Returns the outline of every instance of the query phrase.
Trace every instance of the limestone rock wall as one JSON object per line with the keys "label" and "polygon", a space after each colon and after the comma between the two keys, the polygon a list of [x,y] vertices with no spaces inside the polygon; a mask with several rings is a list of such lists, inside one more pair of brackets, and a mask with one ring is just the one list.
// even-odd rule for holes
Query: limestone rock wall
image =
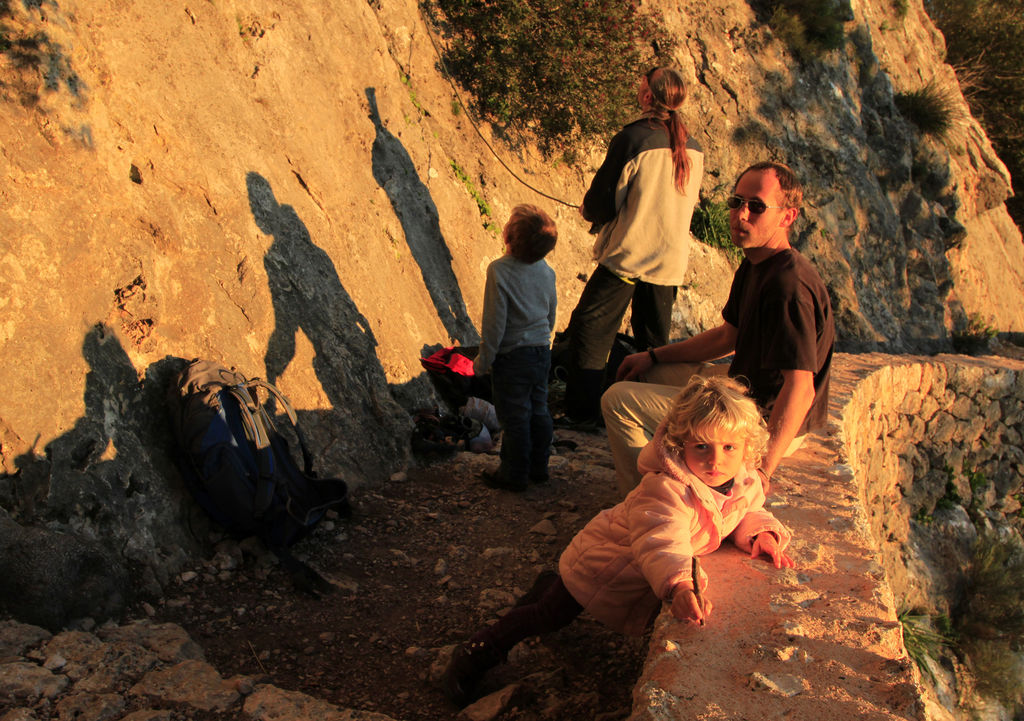
{"label": "limestone rock wall", "polygon": [[[962,599],[965,574],[980,533],[993,530],[1021,535],[1024,524],[1020,501],[1024,500],[1024,364],[1003,358],[974,359],[961,357],[901,358],[872,355],[859,359],[861,370],[871,365],[878,369],[861,379],[843,411],[840,422],[845,456],[857,480],[858,491],[885,575],[900,609],[926,609],[947,615]],[[1009,718],[1009,713],[997,704],[975,699],[971,679],[962,669],[931,661],[930,674],[921,677],[929,719]]]}
{"label": "limestone rock wall", "polygon": [[838,3],[847,18],[844,47],[804,66],[794,61],[747,3],[725,3],[706,13],[672,9],[667,11],[685,46],[678,61],[691,82],[691,128],[707,151],[705,193],[725,197],[737,172],[754,159],[779,159],[797,168],[806,185],[805,207],[794,241],[826,277],[837,319],[841,347],[847,350],[948,351],[948,331],[976,315],[997,329],[1012,330],[1024,324],[1024,305],[995,302],[992,289],[998,287],[1011,298],[1024,297],[1024,244],[1001,204],[1009,192],[1008,173],[962,101],[954,108],[954,128],[944,139],[925,136],[895,108],[894,95],[914,91],[932,82],[961,98],[952,68],[944,64],[944,41],[919,2],[911,1],[904,17],[897,16],[889,2]]}
{"label": "limestone rock wall", "polygon": [[875,371],[859,384],[843,414],[841,424],[846,456],[860,482],[860,493],[895,596],[907,606],[948,607],[976,534],[976,525],[1024,528],[1020,511],[1024,482],[1024,365],[1001,358],[983,359],[943,356],[932,359],[891,359],[892,364]]}
{"label": "limestone rock wall", "polygon": [[[182,2],[71,0],[1,4],[0,21],[9,43],[0,60],[0,371],[0,504],[18,524],[39,524],[108,544],[151,592],[206,538],[171,464],[162,396],[169,377],[187,358],[207,357],[279,383],[310,432],[321,472],[370,484],[408,463],[409,410],[436,401],[417,361],[426,346],[476,342],[485,267],[503,251],[497,227],[518,202],[536,202],[556,216],[561,242],[551,259],[559,278],[559,328],[564,327],[590,269],[590,238],[575,209],[604,150],[597,146],[578,168],[547,161],[528,144],[508,146],[506,129],[483,126],[480,130],[518,175],[566,204],[539,196],[508,174],[458,108],[416,4],[410,0]],[[1002,330],[1024,330],[1024,304],[1001,301],[1024,296],[1022,245],[1001,204],[1008,187],[1005,169],[965,110],[954,136],[942,142],[922,137],[895,109],[892,93],[918,87],[935,75],[952,84],[939,36],[916,0],[898,22],[887,0],[850,5],[843,48],[804,66],[794,60],[747,1],[725,0],[710,7],[653,2],[681,42],[676,61],[692,85],[685,118],[707,154],[703,194],[722,199],[739,169],[766,157],[789,161],[807,181],[807,205],[794,242],[820,267],[833,295],[842,348],[935,351],[949,347],[949,331],[977,313]],[[674,316],[678,335],[717,324],[732,268],[719,253],[698,249]]]}

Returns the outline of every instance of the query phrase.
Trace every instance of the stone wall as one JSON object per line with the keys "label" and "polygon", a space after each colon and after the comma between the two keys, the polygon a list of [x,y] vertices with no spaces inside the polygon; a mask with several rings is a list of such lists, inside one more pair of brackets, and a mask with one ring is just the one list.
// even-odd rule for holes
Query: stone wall
{"label": "stone wall", "polygon": [[[1019,535],[1024,525],[1020,502],[1024,496],[1024,364],[1002,358],[868,356],[861,362],[884,365],[860,380],[840,417],[846,457],[857,479],[860,497],[898,608],[949,616],[964,601],[966,573],[980,534],[991,530]],[[976,683],[958,656],[938,649],[926,659],[929,672],[921,675],[921,687],[928,718],[937,721],[964,719],[1008,720],[1013,715],[994,700],[975,694]]]}
{"label": "stone wall", "polygon": [[846,458],[858,480],[859,493],[894,594],[904,605],[946,609],[979,528],[1013,526],[1020,532],[1022,525],[1020,496],[1024,479],[1024,451],[1021,444],[1024,427],[1024,365],[1004,358],[977,359],[957,356],[919,357],[868,356],[863,362],[885,364],[859,382],[840,419]]}

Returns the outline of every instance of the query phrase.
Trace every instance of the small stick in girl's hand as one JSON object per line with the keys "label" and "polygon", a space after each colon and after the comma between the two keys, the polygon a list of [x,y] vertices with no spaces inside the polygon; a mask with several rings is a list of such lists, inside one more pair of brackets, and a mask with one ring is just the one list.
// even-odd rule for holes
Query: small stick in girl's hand
{"label": "small stick in girl's hand", "polygon": [[700,626],[705,626],[705,603],[700,590],[699,577],[699,563],[698,558],[695,554],[692,558],[691,571],[694,594],[701,612],[701,617],[699,621]]}

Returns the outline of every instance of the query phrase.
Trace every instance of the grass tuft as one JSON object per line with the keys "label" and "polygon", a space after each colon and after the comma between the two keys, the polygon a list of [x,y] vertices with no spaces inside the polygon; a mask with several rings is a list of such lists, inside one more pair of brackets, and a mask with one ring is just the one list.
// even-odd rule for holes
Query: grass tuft
{"label": "grass tuft", "polygon": [[953,89],[940,83],[937,79],[932,79],[928,84],[916,90],[896,94],[894,100],[901,114],[924,134],[942,138],[947,135],[954,126],[959,113],[958,99]]}
{"label": "grass tuft", "polygon": [[723,251],[736,266],[743,260],[743,252],[732,243],[729,225],[729,211],[724,202],[717,202],[703,199],[694,209],[690,230],[697,239],[706,245]]}
{"label": "grass tuft", "polygon": [[990,348],[992,340],[999,332],[982,318],[980,314],[973,314],[970,318],[966,327],[960,330],[956,330],[951,333],[951,338],[954,349],[959,353],[967,355],[977,355],[986,353]]}
{"label": "grass tuft", "polygon": [[[932,677],[928,662],[928,658],[937,659],[944,647],[950,646],[952,642],[950,633],[939,630],[948,625],[942,622],[944,617],[931,615],[920,609],[905,608],[898,613],[898,619],[901,626],[904,646],[909,656],[922,672]],[[937,624],[941,628],[936,629]]]}
{"label": "grass tuft", "polygon": [[980,691],[1013,707],[1016,714],[1024,713],[1024,669],[1019,652],[1024,639],[1024,544],[1015,532],[1005,534],[987,533],[979,539],[965,577],[964,601],[957,610],[955,622],[959,637],[963,639],[962,650],[966,655]]}

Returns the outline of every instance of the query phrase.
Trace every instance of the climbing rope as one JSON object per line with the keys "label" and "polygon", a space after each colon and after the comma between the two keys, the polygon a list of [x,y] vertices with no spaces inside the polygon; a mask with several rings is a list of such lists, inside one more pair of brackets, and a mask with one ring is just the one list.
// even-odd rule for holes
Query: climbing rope
{"label": "climbing rope", "polygon": [[444,75],[452,89],[460,106],[463,110],[467,118],[479,137],[494,157],[509,173],[517,181],[534,192],[553,201],[569,207],[577,208],[579,203],[571,203],[551,195],[533,186],[518,175],[497,153],[490,143],[485,137],[472,116],[463,100],[445,63],[439,47],[433,35],[431,23],[421,10],[421,17],[427,30],[427,34],[433,47]]}

